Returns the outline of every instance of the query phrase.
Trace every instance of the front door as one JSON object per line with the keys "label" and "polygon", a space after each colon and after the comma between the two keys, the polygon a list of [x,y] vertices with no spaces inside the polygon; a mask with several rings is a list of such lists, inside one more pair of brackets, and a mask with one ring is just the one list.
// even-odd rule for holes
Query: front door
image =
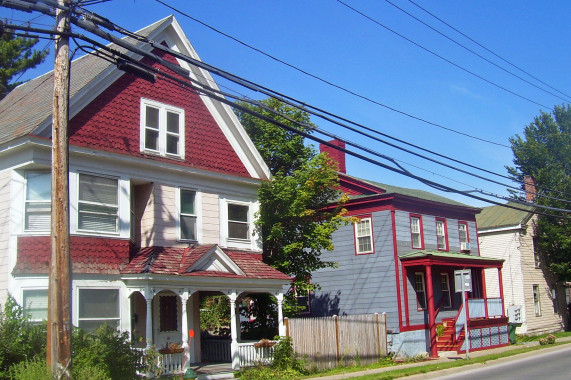
{"label": "front door", "polygon": [[176,343],[182,346],[181,323],[181,302],[179,297],[173,292],[160,292],[155,298],[153,315],[154,313],[154,336],[155,338],[154,343],[158,349],[165,347],[172,343]]}

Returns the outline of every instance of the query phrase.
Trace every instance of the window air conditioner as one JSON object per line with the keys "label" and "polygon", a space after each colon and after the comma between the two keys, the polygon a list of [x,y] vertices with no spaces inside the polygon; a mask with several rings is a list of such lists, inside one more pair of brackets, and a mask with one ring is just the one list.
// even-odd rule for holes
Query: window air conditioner
{"label": "window air conditioner", "polygon": [[460,249],[461,251],[465,251],[469,252],[471,250],[470,243],[468,242],[461,242],[460,245]]}

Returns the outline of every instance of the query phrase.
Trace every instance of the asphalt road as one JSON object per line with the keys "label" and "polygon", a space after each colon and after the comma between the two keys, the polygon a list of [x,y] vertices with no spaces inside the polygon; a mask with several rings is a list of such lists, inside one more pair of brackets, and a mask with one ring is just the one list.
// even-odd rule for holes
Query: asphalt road
{"label": "asphalt road", "polygon": [[[441,372],[437,372],[430,374],[426,374],[421,378],[426,379],[453,380],[455,379],[470,380],[492,379],[497,380],[528,380],[571,379],[571,346],[567,345],[555,350],[549,350],[546,352],[537,352],[519,355],[510,360],[504,361],[492,361],[488,363],[475,366],[465,370],[461,367],[457,369],[451,374],[444,374]],[[417,378],[413,376],[408,379]]]}

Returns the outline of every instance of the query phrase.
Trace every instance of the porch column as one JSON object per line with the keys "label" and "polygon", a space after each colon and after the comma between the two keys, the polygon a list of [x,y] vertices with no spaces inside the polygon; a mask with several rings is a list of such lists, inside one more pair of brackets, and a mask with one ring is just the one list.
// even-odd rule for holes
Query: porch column
{"label": "porch column", "polygon": [[189,365],[190,359],[190,354],[188,330],[187,302],[189,298],[189,291],[183,291],[181,295],[181,304],[182,314],[181,318],[182,318],[181,322],[182,338],[182,346],[184,350],[183,373]]}
{"label": "porch column", "polygon": [[146,309],[146,348],[151,348],[152,346],[152,300],[153,298],[151,294],[149,294],[145,293]]}
{"label": "porch column", "polygon": [[283,303],[284,297],[282,292],[280,292],[276,294],[278,309],[278,332],[279,336],[285,336],[286,332],[284,323],[283,310]]}
{"label": "porch column", "polygon": [[500,297],[502,304],[502,317],[505,316],[504,296],[503,287],[503,282],[501,269],[503,268],[498,268],[499,289],[500,293]]}
{"label": "porch column", "polygon": [[236,308],[237,294],[235,290],[228,294],[228,295],[230,302],[230,308],[231,340],[232,369],[239,369],[240,365],[238,344],[237,337],[238,325],[237,327]]}
{"label": "porch column", "polygon": [[427,296],[427,305],[429,317],[429,322],[428,324],[430,332],[430,357],[437,357],[436,335],[435,310],[434,300],[433,285],[431,265],[426,265],[426,274]]}
{"label": "porch column", "polygon": [[488,306],[487,292],[486,288],[485,273],[485,269],[481,267],[480,274],[482,285],[482,291],[484,300],[485,312],[485,317],[487,318],[489,317]]}

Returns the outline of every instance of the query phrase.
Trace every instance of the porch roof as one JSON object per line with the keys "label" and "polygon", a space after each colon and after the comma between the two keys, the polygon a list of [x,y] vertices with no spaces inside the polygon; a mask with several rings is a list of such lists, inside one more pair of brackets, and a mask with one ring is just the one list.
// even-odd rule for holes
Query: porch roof
{"label": "porch roof", "polygon": [[289,276],[271,267],[263,262],[261,253],[224,248],[215,245],[196,245],[185,248],[163,247],[149,247],[141,248],[132,258],[129,264],[122,270],[121,274],[153,274],[187,276],[214,277],[282,280],[286,282],[292,281]]}
{"label": "porch roof", "polygon": [[502,268],[504,260],[494,258],[470,255],[456,252],[419,250],[400,256],[399,257],[404,266],[425,265],[463,266],[468,267],[489,267]]}

